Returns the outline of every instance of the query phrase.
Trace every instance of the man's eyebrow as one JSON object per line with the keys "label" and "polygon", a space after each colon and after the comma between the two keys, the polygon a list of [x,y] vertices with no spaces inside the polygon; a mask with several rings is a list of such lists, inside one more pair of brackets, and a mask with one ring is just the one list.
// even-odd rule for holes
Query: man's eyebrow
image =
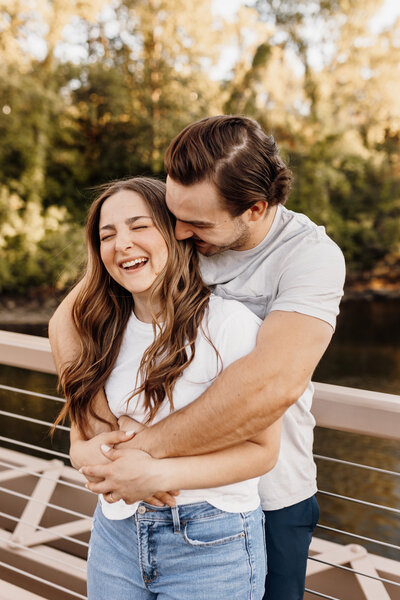
{"label": "man's eyebrow", "polygon": [[[145,215],[139,216],[141,215],[133,217],[132,217],[125,220],[125,222],[127,225],[131,225],[132,224],[136,221],[140,219],[145,218],[151,219],[152,217]],[[108,224],[106,225],[105,225],[100,228],[100,231],[105,229],[110,230],[115,230],[115,226],[112,224]]]}

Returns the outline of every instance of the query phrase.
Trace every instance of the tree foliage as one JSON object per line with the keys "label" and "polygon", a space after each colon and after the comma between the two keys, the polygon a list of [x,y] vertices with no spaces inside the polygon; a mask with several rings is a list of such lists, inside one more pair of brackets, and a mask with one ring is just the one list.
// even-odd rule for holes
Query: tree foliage
{"label": "tree foliage", "polygon": [[[371,25],[383,0],[259,0],[251,7],[243,5],[230,22],[212,14],[212,0],[189,2],[182,0],[0,0],[0,291],[22,292],[29,287],[65,286],[77,275],[82,246],[82,227],[92,187],[115,178],[138,174],[163,176],[163,154],[171,138],[189,122],[212,113],[240,113],[255,117],[267,131],[272,131],[295,173],[296,183],[288,206],[322,223],[344,250],[351,270],[367,271],[378,261],[400,260],[400,74],[400,21],[378,30]],[[237,54],[231,70],[221,82],[211,75],[226,47],[234,48]]]}

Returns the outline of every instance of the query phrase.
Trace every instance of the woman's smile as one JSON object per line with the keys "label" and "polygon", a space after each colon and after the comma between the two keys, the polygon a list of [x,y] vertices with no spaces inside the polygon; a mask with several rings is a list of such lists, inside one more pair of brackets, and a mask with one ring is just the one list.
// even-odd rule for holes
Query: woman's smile
{"label": "woman's smile", "polygon": [[128,190],[122,190],[106,199],[101,208],[99,225],[100,253],[103,264],[111,277],[123,287],[132,293],[135,303],[135,312],[139,305],[144,306],[148,299],[150,290],[157,277],[165,266],[168,258],[168,250],[166,242],[154,223],[151,212],[145,201],[138,193]]}

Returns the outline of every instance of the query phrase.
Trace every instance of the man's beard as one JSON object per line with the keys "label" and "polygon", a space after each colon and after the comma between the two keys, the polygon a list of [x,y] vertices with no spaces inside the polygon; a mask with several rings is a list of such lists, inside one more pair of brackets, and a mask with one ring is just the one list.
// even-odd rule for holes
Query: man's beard
{"label": "man's beard", "polygon": [[[250,238],[250,234],[249,227],[243,222],[240,218],[237,222],[236,236],[227,244],[219,246],[210,244],[203,252],[201,246],[196,249],[205,256],[212,256],[223,252],[227,250],[236,250],[241,248],[247,244]],[[197,240],[201,242],[203,240]]]}

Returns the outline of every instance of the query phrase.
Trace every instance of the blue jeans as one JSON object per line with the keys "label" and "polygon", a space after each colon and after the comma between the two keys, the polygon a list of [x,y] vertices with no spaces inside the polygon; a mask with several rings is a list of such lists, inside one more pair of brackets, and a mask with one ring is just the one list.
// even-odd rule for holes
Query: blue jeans
{"label": "blue jeans", "polygon": [[264,512],[265,516],[266,541],[268,560],[268,570],[264,600],[302,600],[304,595],[306,569],[308,552],[313,532],[319,517],[319,509],[316,497],[312,497],[296,504],[279,510]]}
{"label": "blue jeans", "polygon": [[89,546],[87,582],[89,600],[190,600],[261,600],[263,596],[266,568],[263,516],[261,508],[247,513],[226,513],[205,502],[192,504],[183,505],[173,509],[166,507],[158,508],[145,503],[140,504],[135,515],[125,520],[108,520],[103,514],[98,504],[95,512],[93,528]]}

